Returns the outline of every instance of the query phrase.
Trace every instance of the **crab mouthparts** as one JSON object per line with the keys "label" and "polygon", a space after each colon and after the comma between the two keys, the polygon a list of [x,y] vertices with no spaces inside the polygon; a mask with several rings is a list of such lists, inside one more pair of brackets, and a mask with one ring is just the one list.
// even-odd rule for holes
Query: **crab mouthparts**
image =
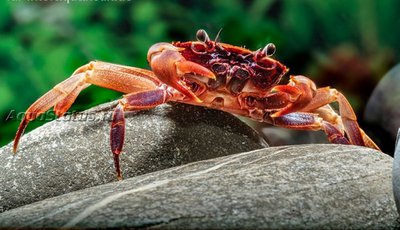
{"label": "crab mouthparts", "polygon": [[193,100],[196,102],[200,103],[203,101],[195,94],[200,91],[198,90],[203,87],[201,87],[203,81],[199,81],[199,78],[205,78],[203,77],[189,74],[185,74],[185,75],[179,78],[174,85],[174,88],[187,97],[191,100]]}
{"label": "crab mouthparts", "polygon": [[206,68],[196,63],[189,61],[176,62],[177,72],[177,77],[173,83],[175,88],[190,99],[200,103],[203,101],[197,97],[195,93],[197,90],[198,83],[207,83],[209,79],[217,79],[213,72]]}

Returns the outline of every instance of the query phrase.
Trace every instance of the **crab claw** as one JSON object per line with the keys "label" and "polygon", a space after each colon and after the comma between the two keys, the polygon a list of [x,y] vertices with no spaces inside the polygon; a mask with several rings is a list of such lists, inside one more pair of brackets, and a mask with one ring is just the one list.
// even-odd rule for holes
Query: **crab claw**
{"label": "crab claw", "polygon": [[169,43],[161,42],[162,43],[157,43],[151,46],[148,51],[147,56],[147,61],[151,64],[154,58],[161,53],[166,50],[178,52],[184,50],[184,48],[180,48],[173,45]]}
{"label": "crab claw", "polygon": [[182,62],[177,62],[176,65],[178,72],[179,75],[190,74],[192,73],[193,74],[209,78],[210,79],[216,80],[216,77],[213,72],[206,68],[194,62],[188,61],[180,61]]}
{"label": "crab claw", "polygon": [[158,43],[149,48],[147,58],[151,67],[153,71],[160,80],[166,84],[174,88],[187,97],[191,100],[198,102],[202,102],[191,89],[184,80],[185,74],[192,74],[196,76],[203,77],[211,79],[216,79],[214,73],[208,69],[194,62],[186,60],[181,54],[180,52],[184,48],[180,48],[168,43]]}

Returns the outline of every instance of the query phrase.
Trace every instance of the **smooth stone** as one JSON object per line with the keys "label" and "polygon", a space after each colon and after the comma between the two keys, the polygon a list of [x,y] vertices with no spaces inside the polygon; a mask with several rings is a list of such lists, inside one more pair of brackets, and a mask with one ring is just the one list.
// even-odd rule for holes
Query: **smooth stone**
{"label": "smooth stone", "polygon": [[275,229],[390,229],[400,227],[397,221],[398,216],[392,192],[391,176],[392,158],[378,151],[361,147],[325,144],[267,148],[184,165],[131,178],[70,193],[11,210],[0,214],[0,227],[51,228],[141,228],[168,229],[258,229],[262,228]]}
{"label": "smooth stone", "polygon": [[[400,64],[398,64],[389,71],[382,79],[374,90],[367,104],[365,111],[365,121],[369,123],[374,124],[378,126],[385,131],[390,134],[390,138],[393,144],[396,137],[398,128],[400,127]],[[386,141],[384,137],[382,141]],[[392,148],[390,152],[394,151]]]}
{"label": "smooth stone", "polygon": [[400,130],[399,128],[396,143],[396,145],[394,155],[393,165],[392,174],[392,180],[394,197],[397,209],[400,215],[400,146],[399,142],[400,138]]}
{"label": "smooth stone", "polygon": [[[47,123],[22,137],[17,155],[12,155],[11,144],[0,149],[0,212],[54,196],[116,180],[114,165],[109,143],[110,119],[115,102],[96,107],[90,110]],[[176,104],[172,105],[163,105],[151,110],[127,113],[126,128],[126,141],[121,159],[123,176],[127,178],[163,169],[188,163],[266,147],[266,142],[261,140],[255,131],[250,128],[236,117],[224,112],[187,105]],[[83,119],[86,114],[87,118]]]}

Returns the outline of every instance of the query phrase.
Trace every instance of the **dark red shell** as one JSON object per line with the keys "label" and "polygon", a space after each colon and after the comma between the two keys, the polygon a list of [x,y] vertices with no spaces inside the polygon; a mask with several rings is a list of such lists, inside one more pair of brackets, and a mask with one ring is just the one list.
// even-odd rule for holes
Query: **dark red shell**
{"label": "dark red shell", "polygon": [[227,78],[229,78],[229,87],[233,93],[239,92],[247,80],[251,80],[255,86],[261,90],[268,90],[279,82],[282,76],[287,72],[287,68],[279,62],[267,56],[260,51],[251,51],[247,49],[227,44],[211,41],[206,42],[175,42],[173,45],[184,49],[180,52],[184,58],[199,64],[213,71],[217,77],[217,80],[209,83],[211,89],[227,83]]}

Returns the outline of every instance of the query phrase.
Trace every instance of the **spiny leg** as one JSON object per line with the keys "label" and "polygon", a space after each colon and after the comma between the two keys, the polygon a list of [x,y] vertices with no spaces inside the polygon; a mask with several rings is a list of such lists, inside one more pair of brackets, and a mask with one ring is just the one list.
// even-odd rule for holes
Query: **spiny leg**
{"label": "spiny leg", "polygon": [[58,84],[51,90],[45,94],[32,104],[27,110],[20,124],[14,140],[13,152],[16,153],[19,141],[24,132],[26,127],[30,121],[34,120],[39,116],[54,106],[55,115],[61,116],[68,110],[82,90],[92,84],[125,93],[135,92],[152,89],[156,88],[160,83],[151,71],[138,68],[131,67],[96,61],[94,61],[79,68],[73,73],[71,77]]}
{"label": "spiny leg", "polygon": [[128,94],[123,97],[119,102],[113,113],[111,126],[110,139],[111,150],[113,154],[115,167],[118,180],[122,180],[122,175],[120,165],[119,156],[122,150],[124,144],[125,132],[125,124],[124,111],[132,111],[137,110],[150,109],[167,102],[173,98],[173,94],[168,91],[166,87],[161,87],[156,89],[152,90]]}

